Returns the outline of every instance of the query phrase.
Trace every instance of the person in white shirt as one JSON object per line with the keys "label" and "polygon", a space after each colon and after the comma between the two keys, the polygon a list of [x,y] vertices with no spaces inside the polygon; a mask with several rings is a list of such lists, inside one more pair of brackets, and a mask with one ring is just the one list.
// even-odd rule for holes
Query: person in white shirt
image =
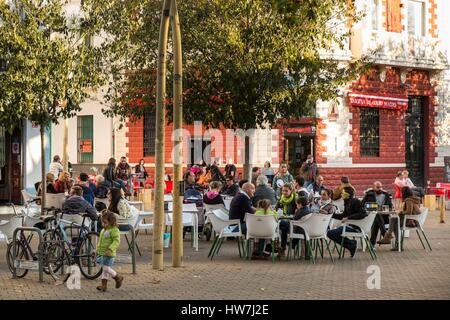
{"label": "person in white shirt", "polygon": [[409,172],[406,170],[405,169],[402,173],[405,186],[409,187],[413,192],[416,195],[420,197],[424,197],[425,193],[423,188],[419,187],[416,187],[409,177]]}
{"label": "person in white shirt", "polygon": [[63,166],[61,163],[61,159],[59,155],[55,155],[53,158],[53,162],[50,164],[49,171],[51,173],[55,176],[53,177],[59,177],[62,171],[63,173],[64,169]]}

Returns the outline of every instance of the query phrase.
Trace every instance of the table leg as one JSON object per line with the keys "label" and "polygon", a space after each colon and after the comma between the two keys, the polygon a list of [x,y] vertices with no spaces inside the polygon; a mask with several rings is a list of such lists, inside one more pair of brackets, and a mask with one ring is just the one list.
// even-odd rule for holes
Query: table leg
{"label": "table leg", "polygon": [[398,251],[401,252],[402,250],[401,243],[401,225],[400,227],[401,220],[399,214],[397,217],[398,222],[397,226],[398,230],[398,236],[400,239],[397,239]]}
{"label": "table leg", "polygon": [[440,203],[441,201],[440,210],[440,223],[445,223],[444,218],[445,220],[445,200],[446,196],[444,193],[444,196],[441,196],[441,200]]}

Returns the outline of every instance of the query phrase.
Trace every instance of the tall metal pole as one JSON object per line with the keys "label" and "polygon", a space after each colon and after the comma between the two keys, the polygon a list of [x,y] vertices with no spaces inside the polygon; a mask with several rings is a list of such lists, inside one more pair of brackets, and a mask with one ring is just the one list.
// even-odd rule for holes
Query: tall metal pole
{"label": "tall metal pole", "polygon": [[164,189],[165,185],[164,178],[164,162],[165,116],[166,80],[167,58],[167,44],[168,40],[170,8],[171,0],[164,0],[163,8],[160,27],[158,57],[157,86],[156,121],[156,144],[155,193],[154,231],[153,232],[153,242],[152,263],[153,269],[160,270],[164,270],[163,247],[163,234],[165,222],[164,203]]}
{"label": "tall metal pole", "polygon": [[174,77],[173,84],[174,98],[173,109],[174,139],[173,166],[174,182],[175,186],[173,194],[173,228],[172,232],[173,236],[172,247],[172,263],[173,267],[178,267],[182,266],[183,260],[183,234],[182,203],[183,199],[182,181],[182,142],[183,137],[182,132],[182,57],[181,34],[179,17],[177,7],[176,0],[171,0],[171,21],[174,55]]}

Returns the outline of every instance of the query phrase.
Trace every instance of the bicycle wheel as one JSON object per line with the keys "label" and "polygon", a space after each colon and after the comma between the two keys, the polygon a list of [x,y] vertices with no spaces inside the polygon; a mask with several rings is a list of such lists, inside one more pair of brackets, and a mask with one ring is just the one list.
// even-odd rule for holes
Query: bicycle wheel
{"label": "bicycle wheel", "polygon": [[60,280],[66,281],[70,274],[63,274],[61,280],[56,274],[65,263],[69,267],[71,264],[70,258],[65,250],[62,242],[53,241],[45,244],[45,252],[43,264],[44,264],[44,271],[50,275],[55,281]]}
{"label": "bicycle wheel", "polygon": [[[61,267],[61,262],[63,262],[62,251],[63,253],[63,248],[60,247],[60,250],[57,250],[58,247],[52,246],[52,250],[51,254],[52,254],[51,260],[53,264],[52,266],[53,270],[49,270],[45,261],[43,265],[43,270],[46,274],[50,275],[57,272]],[[62,241],[62,238],[59,233],[53,230],[47,230],[43,236],[44,244],[43,248],[44,252],[44,259],[48,257],[49,252],[48,251],[49,246]],[[57,257],[62,258],[57,260]]]}
{"label": "bicycle wheel", "polygon": [[[11,273],[13,274],[13,270],[14,262],[16,259],[23,260],[29,260],[29,256],[26,248],[23,243],[17,241],[15,242],[16,246],[16,255],[14,258],[14,242],[9,243],[7,249],[7,261],[8,267]],[[20,269],[16,268],[16,275],[18,278],[22,278],[26,276],[29,270],[25,269]]]}
{"label": "bicycle wheel", "polygon": [[98,233],[94,232],[90,232],[84,236],[82,241],[77,249],[77,262],[84,277],[91,280],[98,278],[102,272],[102,266],[97,263],[97,250],[99,237]]}

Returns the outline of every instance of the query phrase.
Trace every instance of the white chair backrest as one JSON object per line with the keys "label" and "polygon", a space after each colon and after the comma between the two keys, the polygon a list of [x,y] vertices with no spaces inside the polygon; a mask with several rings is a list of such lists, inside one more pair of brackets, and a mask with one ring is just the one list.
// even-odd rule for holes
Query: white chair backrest
{"label": "white chair backrest", "polygon": [[218,217],[221,219],[226,221],[229,220],[229,215],[224,211],[220,209],[214,209],[212,212]]}
{"label": "white chair backrest", "polygon": [[130,206],[130,208],[132,215],[131,217],[125,219],[120,217],[121,216],[116,215],[118,224],[126,225],[130,225],[134,228],[136,229],[139,216],[139,212],[134,206]]}
{"label": "white chair backrest", "polygon": [[421,226],[423,226],[427,217],[429,210],[429,208],[423,207],[425,208],[421,208],[421,213],[419,215],[413,216],[411,217],[413,217],[418,221]]}
{"label": "white chair backrest", "polygon": [[343,212],[345,208],[344,201],[341,197],[340,199],[332,201],[335,206],[337,207],[340,212]]}
{"label": "white chair backrest", "polygon": [[26,203],[33,200],[36,197],[32,195],[24,189],[20,191],[22,192],[21,193],[24,201]]}
{"label": "white chair backrest", "polygon": [[[62,220],[70,222],[73,222],[79,225],[81,225],[83,221],[83,216],[78,214],[65,214],[62,219]],[[89,226],[90,224],[90,220],[91,219],[87,218],[85,220],[85,226]]]}
{"label": "white chair backrest", "polygon": [[226,199],[228,198],[224,199],[225,208],[228,210],[230,209],[230,204],[231,206],[232,199]]}
{"label": "white chair backrest", "polygon": [[257,238],[272,238],[276,233],[277,227],[277,223],[276,218],[272,215],[257,215],[246,213],[246,218],[247,236]]}
{"label": "white chair backrest", "polygon": [[22,226],[22,218],[20,217],[14,216],[6,223],[0,225],[0,233],[4,235],[8,239],[12,239],[13,235],[15,229]]}
{"label": "white chair backrest", "polygon": [[221,213],[224,213],[220,210],[214,210],[212,214],[209,215],[209,219],[212,225],[213,229],[216,233],[221,233],[223,229],[230,225],[229,224],[228,218],[224,219]]}
{"label": "white chair backrest", "polygon": [[370,231],[375,219],[376,215],[376,213],[369,213],[368,216],[361,220],[348,220],[348,224],[358,226],[364,233],[369,234]]}
{"label": "white chair backrest", "polygon": [[62,209],[63,205],[66,200],[66,195],[63,193],[60,193],[56,194],[46,194],[46,196],[45,207],[49,208],[53,207],[58,209]]}
{"label": "white chair backrest", "polygon": [[[182,216],[183,226],[193,226],[194,220],[193,222],[193,217],[192,213],[188,212],[182,212]],[[173,224],[173,212],[167,212],[167,220],[166,224],[171,225]]]}
{"label": "white chair backrest", "polygon": [[293,225],[301,226],[305,231],[308,234],[309,238],[318,238],[326,235],[327,231],[332,215],[316,214],[312,214],[307,220],[303,221],[295,221]]}
{"label": "white chair backrest", "polygon": [[223,211],[224,212],[228,212],[223,204],[213,204],[215,205],[209,204],[204,204],[205,210],[205,214],[209,214],[213,212],[213,210],[215,210],[219,209]]}

